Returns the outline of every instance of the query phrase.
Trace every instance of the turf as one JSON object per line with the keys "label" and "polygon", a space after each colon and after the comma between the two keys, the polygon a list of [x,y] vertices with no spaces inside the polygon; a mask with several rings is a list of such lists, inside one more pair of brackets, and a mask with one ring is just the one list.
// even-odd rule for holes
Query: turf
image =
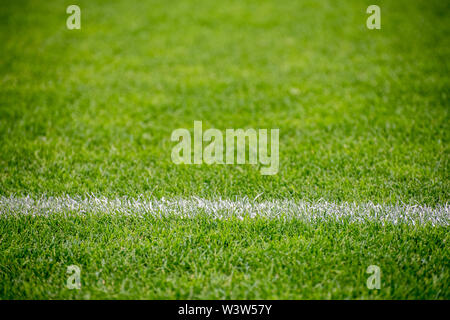
{"label": "turf", "polygon": [[[367,2],[347,1],[341,4],[330,1],[275,1],[238,1],[220,5],[210,1],[178,2],[135,1],[79,2],[82,12],[82,30],[66,30],[66,1],[10,1],[2,6],[1,24],[0,161],[0,189],[2,194],[21,193],[79,194],[92,193],[109,196],[152,194],[156,196],[255,196],[262,193],[265,198],[300,198],[389,202],[410,201],[432,204],[448,201],[449,81],[449,5],[442,1],[379,1],[382,8],[382,30],[370,31],[365,26]],[[256,166],[177,166],[172,163],[170,133],[178,127],[193,129],[193,120],[202,120],[205,128],[280,128],[280,173],[270,177],[262,176]]]}
{"label": "turf", "polygon": [[[84,195],[170,198],[174,197],[286,199],[418,204],[436,206],[449,203],[449,186],[450,4],[441,0],[377,1],[382,11],[382,30],[368,30],[365,25],[369,1],[277,1],[235,0],[220,4],[215,1],[77,1],[82,13],[81,30],[66,30],[66,1],[15,1],[2,2],[0,13],[0,196]],[[0,250],[0,298],[98,298],[102,297],[169,298],[190,297],[283,298],[449,298],[448,226],[389,226],[323,223],[315,225],[278,220],[212,221],[205,218],[157,220],[151,217],[115,217],[92,215],[65,218],[57,214],[47,217],[1,217]],[[276,176],[262,176],[257,165],[174,165],[171,160],[171,132],[179,127],[192,129],[194,120],[202,120],[204,128],[280,128],[280,170]],[[85,278],[82,291],[64,291],[65,266],[80,263]],[[365,288],[365,270],[372,262],[382,267],[384,289],[377,292]],[[121,294],[118,285],[129,277],[135,288]],[[99,278],[105,279],[106,294],[94,285]]]}
{"label": "turf", "polygon": [[[450,296],[448,264],[448,228],[424,226],[415,228],[398,225],[321,223],[313,224],[298,220],[258,219],[244,219],[212,220],[208,215],[185,220],[175,217],[156,218],[151,216],[76,215],[71,217],[55,214],[49,217],[18,216],[1,220],[0,229],[2,236],[1,251],[0,295],[4,298],[90,298],[207,299],[303,299],[345,299],[358,298],[377,299],[446,298]],[[66,289],[66,268],[73,263],[81,268],[81,290]],[[366,269],[373,263],[381,268],[381,290],[368,290]]]}

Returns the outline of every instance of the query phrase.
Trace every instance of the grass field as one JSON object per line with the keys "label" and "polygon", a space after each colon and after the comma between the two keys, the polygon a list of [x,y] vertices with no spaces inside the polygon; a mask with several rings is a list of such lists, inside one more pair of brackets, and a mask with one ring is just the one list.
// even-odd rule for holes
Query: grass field
{"label": "grass field", "polygon": [[[66,29],[68,1],[17,1],[2,2],[0,9],[0,299],[115,298],[174,298],[401,299],[450,299],[449,192],[450,3],[441,0],[375,1],[381,8],[382,30],[366,29],[368,1],[269,1],[235,0],[222,3],[215,1],[75,1],[81,7],[81,30]],[[277,175],[261,176],[259,165],[175,165],[171,159],[171,132],[179,127],[192,130],[194,120],[202,120],[204,128],[278,128],[280,132],[280,167]],[[140,209],[114,210],[84,209],[53,205],[52,199],[102,199],[146,199],[150,204],[165,199],[230,200],[230,214],[218,219],[203,207],[193,208],[190,216],[160,209],[157,214]],[[277,201],[313,204],[324,203],[323,219],[312,219],[318,212],[305,210],[300,217],[282,207],[275,216],[249,214],[257,206]],[[80,265],[82,290],[66,289],[68,265]],[[382,286],[378,291],[366,288],[368,265],[380,266]],[[380,206],[383,215],[372,218],[375,209],[362,210],[361,219],[353,219],[352,204]],[[346,219],[326,218],[335,205],[342,205]],[[41,209],[29,199],[49,199],[50,206]],[[234,205],[249,198],[247,208]]]}

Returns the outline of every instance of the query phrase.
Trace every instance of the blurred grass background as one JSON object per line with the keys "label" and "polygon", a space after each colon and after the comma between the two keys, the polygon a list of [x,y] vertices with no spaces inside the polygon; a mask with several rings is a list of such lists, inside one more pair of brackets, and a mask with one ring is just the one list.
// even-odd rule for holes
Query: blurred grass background
{"label": "blurred grass background", "polygon": [[[2,1],[0,15],[0,194],[49,195],[92,193],[111,197],[127,195],[226,197],[263,195],[259,199],[281,198],[308,199],[322,198],[334,201],[416,202],[434,204],[448,202],[449,178],[449,59],[450,3],[446,1],[376,1],[381,8],[381,30],[367,30],[366,25],[368,1],[228,1],[220,4],[214,1],[76,1],[81,9],[81,30],[66,30],[68,1]],[[171,161],[171,132],[178,127],[193,129],[193,120],[202,120],[204,128],[280,128],[280,170],[276,176],[261,176],[258,166],[244,165],[174,165]]]}

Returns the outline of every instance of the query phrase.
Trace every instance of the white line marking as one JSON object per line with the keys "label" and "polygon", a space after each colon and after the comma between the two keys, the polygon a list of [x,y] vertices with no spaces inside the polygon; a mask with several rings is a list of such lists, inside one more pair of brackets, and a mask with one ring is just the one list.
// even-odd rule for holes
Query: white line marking
{"label": "white line marking", "polygon": [[346,202],[338,203],[320,200],[314,201],[272,200],[259,202],[245,198],[234,200],[215,199],[211,200],[194,197],[189,199],[174,198],[170,199],[158,199],[141,197],[135,198],[122,198],[110,199],[103,197],[88,196],[30,197],[0,196],[0,216],[16,215],[20,214],[29,215],[48,215],[54,213],[62,213],[67,215],[91,213],[100,214],[151,215],[157,216],[176,215],[187,218],[203,214],[219,219],[232,217],[243,218],[265,217],[285,219],[294,218],[312,222],[324,220],[332,220],[340,222],[363,222],[377,221],[383,223],[389,222],[395,224],[403,223],[412,225],[425,224],[449,226],[450,220],[450,207],[448,203],[432,207],[424,205],[398,204],[383,204]]}

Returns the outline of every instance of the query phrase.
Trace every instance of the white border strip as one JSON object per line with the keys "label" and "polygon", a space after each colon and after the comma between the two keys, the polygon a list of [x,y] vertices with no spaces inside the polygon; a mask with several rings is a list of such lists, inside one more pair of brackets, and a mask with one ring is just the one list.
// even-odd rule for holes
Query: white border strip
{"label": "white border strip", "polygon": [[211,200],[194,197],[189,199],[174,198],[170,199],[159,199],[140,197],[131,199],[126,197],[113,199],[92,196],[30,197],[0,196],[0,216],[17,215],[48,215],[53,213],[76,214],[94,213],[103,214],[152,215],[160,217],[170,215],[189,217],[204,214],[214,218],[236,217],[241,219],[245,217],[296,218],[312,222],[326,220],[357,222],[363,222],[377,221],[383,223],[389,222],[395,224],[403,223],[412,225],[425,224],[449,226],[450,222],[450,207],[448,203],[434,207],[422,205],[394,204],[396,205],[384,204],[346,202],[338,203],[320,200],[314,201],[272,200],[259,202],[246,198],[234,200],[227,200],[221,199]]}

